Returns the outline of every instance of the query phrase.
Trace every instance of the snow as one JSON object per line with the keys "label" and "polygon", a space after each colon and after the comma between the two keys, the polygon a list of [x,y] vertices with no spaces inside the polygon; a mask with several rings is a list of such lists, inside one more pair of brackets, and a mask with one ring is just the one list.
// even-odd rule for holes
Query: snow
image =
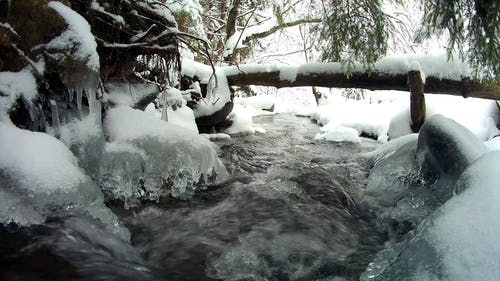
{"label": "snow", "polygon": [[489,150],[500,150],[500,137],[496,137],[486,142],[485,143],[485,144]]}
{"label": "snow", "polygon": [[231,136],[227,134],[223,133],[216,133],[214,134],[200,134],[200,136],[202,136],[210,140],[214,140],[212,141],[219,140],[227,140],[231,139]]}
{"label": "snow", "polygon": [[26,70],[23,70],[19,72],[0,72],[0,121],[11,122],[7,115],[8,112],[15,103],[17,99],[22,97],[25,101],[29,102],[34,99],[37,95],[37,85],[36,80],[32,73]]}
{"label": "snow", "polygon": [[394,104],[387,102],[372,104],[365,100],[354,100],[348,99],[338,96],[332,96],[325,105],[318,106],[316,110],[312,113],[311,118],[317,121],[319,124],[324,125],[324,130],[329,130],[340,126],[353,128],[357,130],[359,135],[362,133],[373,136],[380,142],[386,142],[389,122],[394,110]]}
{"label": "snow", "polygon": [[139,1],[134,4],[136,4],[146,9],[151,11],[160,16],[165,18],[166,19],[171,23],[176,24],[176,21],[170,10],[167,6],[162,3],[158,2],[154,0],[146,0],[144,1]]}
{"label": "snow", "polygon": [[273,112],[269,111],[275,104],[276,95],[261,95],[260,96],[244,97],[245,98],[239,97],[234,97],[234,103],[240,105],[246,109],[246,110],[251,116],[266,115],[274,114]]}
{"label": "snow", "polygon": [[259,133],[266,133],[265,129],[255,126],[254,126],[252,118],[252,112],[251,112],[239,104],[235,104],[234,108],[227,118],[233,122],[231,126],[224,131],[226,133],[230,135],[245,135]]}
{"label": "snow", "polygon": [[339,126],[338,126],[331,128],[331,127],[326,129],[322,128],[323,133],[318,133],[315,137],[314,139],[319,140],[324,140],[336,142],[341,142],[346,141],[344,142],[360,143],[360,139],[358,135],[358,131],[355,129],[347,127]]}
{"label": "snow", "polygon": [[500,221],[498,217],[500,210],[500,175],[497,169],[500,165],[500,151],[487,154],[470,167],[461,177],[458,186],[462,185],[468,187],[465,191],[446,202],[441,209],[429,230],[430,241],[442,258],[443,270],[450,280],[497,280],[500,273],[498,262],[500,258],[500,240],[498,235],[500,231]]}
{"label": "snow", "polygon": [[101,13],[105,14],[110,17],[116,22],[122,25],[125,25],[125,21],[123,17],[122,16],[113,14],[108,12],[95,0],[92,1],[91,6],[92,9],[100,12]]}
{"label": "snow", "polygon": [[67,191],[76,188],[80,183],[85,181],[86,177],[78,166],[77,160],[65,145],[60,141],[55,138],[43,133],[38,133],[20,129],[0,122],[0,157],[0,170],[8,171],[11,177],[16,179],[20,183],[20,187],[25,190],[38,193],[52,193],[58,191]]}
{"label": "snow", "polygon": [[219,67],[215,67],[215,76],[212,69],[212,68],[206,65],[187,59],[182,59],[182,75],[184,75],[192,78],[197,77],[202,84],[207,84],[207,96],[197,103],[197,107],[193,110],[195,117],[209,116],[222,108],[231,98],[231,94],[224,69]]}
{"label": "snow", "polygon": [[77,49],[73,54],[76,59],[80,61],[85,62],[88,68],[93,71],[98,72],[100,67],[99,61],[99,57],[96,50],[97,46],[96,42],[91,30],[89,23],[79,14],[60,2],[56,1],[52,1],[48,3],[49,7],[55,10],[62,16],[68,25],[68,29],[64,33],[50,41],[47,45],[48,49],[67,50],[76,47]]}
{"label": "snow", "polygon": [[106,83],[104,86],[106,90],[103,95],[103,101],[118,105],[134,106],[143,99],[149,96],[154,95],[159,93],[159,89],[157,85],[152,84],[140,83],[132,83],[114,82]]}
{"label": "snow", "polygon": [[[432,76],[442,79],[461,80],[466,77],[474,77],[474,73],[471,67],[466,63],[457,59],[448,59],[446,51],[436,51],[432,53],[404,54],[399,54],[389,55],[382,58],[374,64],[373,70],[382,74],[395,75],[400,74],[405,75],[411,70],[420,70],[424,82],[426,77]],[[282,81],[295,81],[297,75],[320,74],[335,74],[342,73],[346,70],[341,62],[332,62],[330,63],[307,63],[295,66],[285,65],[253,65],[253,64],[225,67],[226,73],[233,75],[240,73],[257,72],[269,72],[274,71],[279,72],[279,76]],[[354,73],[363,73],[368,70],[366,66],[360,63],[354,63],[351,71]]]}
{"label": "snow", "polygon": [[[195,120],[194,114],[192,110],[187,106],[185,100],[181,100],[182,104],[182,107],[179,107],[174,110],[169,106],[167,109],[168,123],[176,125],[197,133],[198,133],[198,129]],[[145,112],[148,113],[157,118],[160,119],[162,114],[160,110],[156,109],[153,103],[151,103],[146,107]]]}
{"label": "snow", "polygon": [[[169,142],[184,141],[190,141],[199,138],[198,134],[194,132],[173,124],[161,120],[153,116],[142,111],[123,106],[118,106],[108,111],[105,121],[106,133],[112,142],[124,142],[145,137],[150,137],[157,138],[163,141]],[[115,126],[115,124],[120,124],[124,126]]]}
{"label": "snow", "polygon": [[[425,94],[426,106],[426,119],[436,114],[440,114],[456,121],[470,130],[480,139],[484,141],[488,140],[495,131],[494,120],[498,118],[495,115],[498,110],[495,105],[495,101],[475,98],[469,98],[465,99],[461,97],[444,95]],[[390,139],[396,138],[413,132],[409,126],[410,122],[409,99],[407,100],[401,100],[399,112],[394,115],[391,120],[388,133]]]}

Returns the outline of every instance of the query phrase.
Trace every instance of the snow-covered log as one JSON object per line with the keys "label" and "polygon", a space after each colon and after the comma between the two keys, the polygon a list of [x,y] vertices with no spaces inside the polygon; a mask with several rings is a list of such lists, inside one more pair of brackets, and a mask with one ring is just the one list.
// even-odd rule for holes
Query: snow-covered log
{"label": "snow-covered log", "polygon": [[500,96],[500,86],[485,84],[473,78],[472,70],[465,63],[458,61],[448,61],[444,53],[435,55],[402,55],[383,58],[370,69],[360,64],[352,64],[351,73],[346,74],[341,63],[309,63],[296,66],[252,65],[243,65],[229,67],[225,70],[229,84],[234,86],[251,85],[271,86],[279,88],[288,87],[314,86],[344,88],[361,88],[371,90],[389,90],[410,91],[410,85],[408,77],[408,71],[420,71],[424,84],[424,93],[430,93],[445,94],[499,100]]}

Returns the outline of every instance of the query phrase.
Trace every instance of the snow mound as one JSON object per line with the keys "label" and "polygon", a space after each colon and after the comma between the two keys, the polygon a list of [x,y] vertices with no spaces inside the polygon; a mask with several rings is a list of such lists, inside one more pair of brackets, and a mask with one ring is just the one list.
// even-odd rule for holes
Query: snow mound
{"label": "snow mound", "polygon": [[[177,197],[185,198],[190,196],[198,187],[208,183],[212,183],[227,179],[228,173],[217,155],[218,147],[205,138],[192,131],[169,123],[156,118],[152,115],[141,111],[122,106],[108,110],[104,124],[105,133],[110,141],[116,145],[128,145],[127,147],[134,147],[134,151],[125,152],[137,154],[137,151],[143,151],[149,161],[142,161],[142,173],[127,175],[137,179],[134,188],[143,188],[147,194],[147,199],[154,199],[167,194]],[[112,163],[107,169],[111,176],[116,175],[126,177],[122,168],[129,163],[126,156],[119,162]],[[139,155],[133,159],[140,159]],[[135,163],[131,164],[140,165]]]}

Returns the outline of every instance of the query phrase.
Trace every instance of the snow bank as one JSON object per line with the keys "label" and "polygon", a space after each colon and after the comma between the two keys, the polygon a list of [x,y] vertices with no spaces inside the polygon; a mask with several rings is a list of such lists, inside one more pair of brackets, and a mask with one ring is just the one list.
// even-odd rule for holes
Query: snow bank
{"label": "snow bank", "polygon": [[337,96],[332,96],[326,105],[318,106],[316,110],[311,114],[311,118],[317,121],[319,124],[324,125],[323,130],[327,131],[340,126],[353,128],[357,130],[358,134],[363,134],[375,137],[379,142],[387,142],[387,134],[390,120],[396,109],[397,105],[389,102],[384,102],[376,104],[371,104],[365,100],[352,100]]}
{"label": "snow bank", "polygon": [[[495,101],[475,98],[469,98],[465,99],[457,96],[425,94],[426,104],[426,118],[430,118],[432,115],[439,114],[454,120],[471,131],[480,139],[485,141],[491,138],[496,133],[495,121],[498,117],[496,115],[498,111]],[[390,139],[396,138],[408,134],[412,133],[410,126],[410,119],[409,98],[405,103],[402,99],[401,110],[392,117],[388,132]]]}
{"label": "snow bank", "polygon": [[37,96],[37,85],[36,80],[32,73],[26,70],[18,72],[0,72],[0,121],[11,122],[7,115],[8,112],[15,103],[19,98],[23,98],[27,102],[29,102]]}
{"label": "snow bank", "polygon": [[86,177],[77,164],[77,160],[64,144],[58,140],[46,134],[22,130],[15,127],[0,123],[0,156],[0,169],[9,171],[10,176],[20,183],[20,188],[24,189],[29,192],[50,194],[59,191],[67,192],[76,188],[81,183],[86,181]]}
{"label": "snow bank", "polygon": [[52,1],[47,5],[62,16],[68,25],[68,29],[62,34],[48,43],[47,46],[49,49],[62,50],[66,50],[76,48],[76,50],[73,54],[75,59],[86,63],[87,67],[95,72],[99,72],[100,65],[99,62],[99,57],[96,50],[97,48],[97,44],[91,31],[89,23],[79,14],[60,2]]}

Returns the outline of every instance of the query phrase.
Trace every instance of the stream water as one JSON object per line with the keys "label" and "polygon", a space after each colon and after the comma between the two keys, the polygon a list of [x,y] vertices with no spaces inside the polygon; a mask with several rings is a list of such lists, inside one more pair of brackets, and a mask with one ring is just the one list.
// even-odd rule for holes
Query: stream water
{"label": "stream water", "polygon": [[[254,122],[265,129],[268,133],[236,138],[220,142],[222,157],[232,174],[231,180],[219,186],[213,186],[196,194],[192,200],[182,201],[167,198],[128,212],[113,207],[131,233],[131,243],[125,242],[84,218],[71,218],[63,221],[55,220],[43,227],[14,232],[2,229],[0,245],[6,256],[0,263],[0,280],[336,280],[357,280],[387,238],[385,234],[377,232],[369,211],[359,203],[368,177],[369,166],[359,156],[361,152],[372,150],[378,145],[374,141],[364,140],[361,144],[335,143],[314,140],[315,133],[319,132],[319,127],[308,119],[285,114],[256,117]],[[22,253],[9,256],[9,251]]]}

